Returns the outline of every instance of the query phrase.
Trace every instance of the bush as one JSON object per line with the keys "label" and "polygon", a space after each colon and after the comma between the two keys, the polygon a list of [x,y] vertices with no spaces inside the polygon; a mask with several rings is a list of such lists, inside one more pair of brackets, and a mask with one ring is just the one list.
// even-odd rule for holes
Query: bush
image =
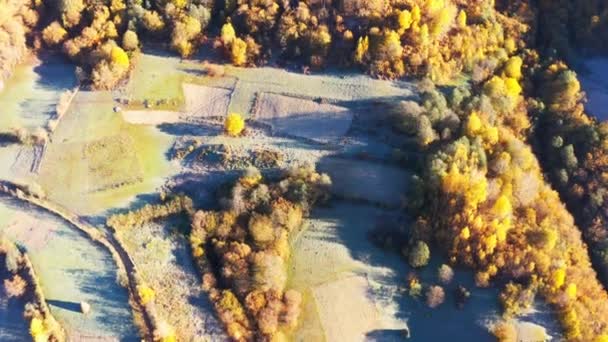
{"label": "bush", "polygon": [[245,127],[245,122],[241,115],[235,113],[231,113],[226,117],[224,125],[224,129],[227,134],[234,137],[239,136],[243,131]]}
{"label": "bush", "polygon": [[273,227],[273,223],[268,216],[258,214],[254,213],[251,217],[249,221],[249,232],[254,242],[257,246],[262,247],[267,246],[275,240],[275,232]]}
{"label": "bush", "polygon": [[430,251],[428,245],[422,241],[418,241],[409,252],[408,261],[411,266],[416,268],[423,267],[427,265],[430,259]]}
{"label": "bush", "polygon": [[516,328],[512,322],[502,321],[494,323],[491,329],[492,334],[494,335],[499,342],[514,342],[518,341],[518,334]]}
{"label": "bush", "polygon": [[435,308],[442,304],[444,302],[445,298],[445,294],[443,288],[439,286],[434,285],[429,288],[426,293],[426,301],[427,305],[431,308]]}
{"label": "bush", "polygon": [[9,298],[14,297],[21,297],[25,292],[27,285],[26,281],[18,275],[14,275],[11,279],[5,279],[4,284],[5,292]]}
{"label": "bush", "polygon": [[449,284],[452,280],[454,275],[454,272],[451,267],[445,264],[442,264],[438,270],[438,277],[440,282],[445,285]]}
{"label": "bush", "polygon": [[125,50],[131,51],[136,50],[139,48],[139,40],[137,35],[135,31],[128,30],[124,32],[122,44]]}
{"label": "bush", "polygon": [[67,38],[68,34],[67,32],[61,25],[58,21],[54,21],[43,30],[42,35],[44,42],[49,46],[55,46],[63,42]]}
{"label": "bush", "polygon": [[155,297],[155,293],[154,290],[146,285],[141,285],[137,286],[137,293],[143,305],[145,305],[153,301]]}

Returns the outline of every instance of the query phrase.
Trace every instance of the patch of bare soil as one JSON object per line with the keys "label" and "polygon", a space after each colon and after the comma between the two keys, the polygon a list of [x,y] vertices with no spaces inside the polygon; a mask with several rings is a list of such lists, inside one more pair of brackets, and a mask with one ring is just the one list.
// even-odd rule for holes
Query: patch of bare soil
{"label": "patch of bare soil", "polygon": [[368,296],[368,283],[366,278],[362,276],[354,276],[319,285],[313,289],[313,295],[315,299],[321,322],[325,333],[326,341],[362,341],[364,336],[370,331],[382,327],[377,310],[373,302]]}
{"label": "patch of bare soil", "polygon": [[128,110],[122,112],[122,116],[125,121],[132,124],[154,125],[158,125],[168,123],[176,123],[180,121],[180,113],[172,111],[148,110]]}
{"label": "patch of bare soil", "polygon": [[226,117],[231,97],[231,92],[229,89],[183,83],[183,89],[185,100],[185,114],[186,118],[198,118],[221,117]]}

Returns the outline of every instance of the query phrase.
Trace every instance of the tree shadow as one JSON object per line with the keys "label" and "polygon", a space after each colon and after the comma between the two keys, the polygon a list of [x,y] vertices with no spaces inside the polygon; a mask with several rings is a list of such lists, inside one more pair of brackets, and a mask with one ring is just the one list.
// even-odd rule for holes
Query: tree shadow
{"label": "tree shadow", "polygon": [[404,332],[408,329],[377,329],[379,330],[374,330],[366,334],[366,341],[380,341],[384,342],[395,341],[395,342],[399,341],[403,341],[408,335]]}
{"label": "tree shadow", "polygon": [[[132,319],[131,306],[130,308],[128,293],[126,289],[117,284],[115,266],[109,255],[104,257],[104,263],[112,266],[112,269],[105,268],[98,271],[94,271],[83,269],[77,269],[67,270],[66,273],[71,277],[81,293],[84,297],[82,299],[91,305],[91,311],[88,315],[90,320],[95,322],[96,333],[104,334],[109,333],[115,334],[119,339],[135,340],[138,334]],[[70,311],[80,311],[80,305],[74,307],[71,302],[54,300],[59,302],[57,306]]]}
{"label": "tree shadow", "polygon": [[77,80],[75,74],[76,66],[64,57],[58,54],[48,53],[38,54],[38,59],[42,62],[33,69],[39,77],[36,83],[46,90],[56,91],[69,90],[73,88],[77,85]]}
{"label": "tree shadow", "polygon": [[161,132],[171,135],[176,136],[213,136],[218,135],[222,132],[222,128],[218,125],[214,125],[205,123],[195,123],[182,122],[178,123],[165,123],[157,126]]}
{"label": "tree shadow", "polygon": [[46,301],[48,305],[57,307],[62,308],[69,311],[77,312],[81,312],[81,307],[80,303],[76,302],[72,302],[60,300],[48,299]]}

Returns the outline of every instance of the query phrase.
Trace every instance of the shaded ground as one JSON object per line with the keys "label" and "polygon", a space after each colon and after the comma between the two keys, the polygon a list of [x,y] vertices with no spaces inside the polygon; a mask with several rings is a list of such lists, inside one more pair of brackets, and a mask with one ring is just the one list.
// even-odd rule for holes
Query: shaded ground
{"label": "shaded ground", "polygon": [[[14,298],[9,299],[4,290],[4,286],[0,286],[0,340],[8,342],[18,342],[31,339],[29,332],[29,327],[26,320],[23,319],[24,305],[26,304],[23,300]],[[1,275],[0,280],[3,278]]]}
{"label": "shaded ground", "polygon": [[346,134],[350,128],[353,118],[353,114],[346,108],[330,104],[319,103],[315,101],[311,100],[266,93],[261,93],[258,96],[255,112],[253,116],[254,119],[267,124],[271,127],[273,132],[277,132],[285,135],[305,138],[324,143],[335,142]]}
{"label": "shaded ground", "polygon": [[[17,206],[5,197],[0,197],[0,230],[25,248],[28,252],[42,284],[43,289],[53,314],[66,329],[69,335],[106,336],[128,341],[139,341],[138,334],[132,322],[131,308],[128,303],[127,290],[119,286],[116,281],[117,277],[116,267],[110,255],[73,229],[55,218],[29,207]],[[83,315],[80,311],[80,301],[87,301],[93,308],[88,315]]]}
{"label": "shaded ground", "polygon": [[[347,334],[349,341],[364,340],[367,334],[379,330],[396,330],[406,328],[406,321],[400,306],[398,289],[404,278],[403,261],[397,256],[387,254],[373,246],[367,239],[368,232],[383,220],[396,221],[400,217],[397,213],[364,205],[355,205],[343,202],[330,207],[316,209],[308,221],[308,226],[293,242],[293,249],[290,271],[290,279],[288,287],[292,287],[302,292],[306,301],[303,312],[302,324],[293,335],[297,341],[303,341],[325,339],[329,341],[340,341],[340,332]],[[337,295],[342,287],[350,296]],[[382,333],[383,339],[388,336]]]}
{"label": "shaded ground", "polygon": [[583,89],[586,93],[588,102],[586,103],[585,108],[588,112],[595,116],[600,120],[603,121],[608,119],[608,58],[596,57],[584,61],[583,66],[584,70],[580,71],[580,78]]}
{"label": "shaded ground", "polygon": [[0,130],[5,130],[12,127],[23,127],[29,129],[44,127],[55,111],[55,107],[62,93],[76,86],[76,79],[74,73],[75,67],[58,56],[44,55],[26,62],[16,68],[13,77],[6,82],[4,89],[0,94],[0,108],[2,108],[2,115],[0,115]]}
{"label": "shaded ground", "polygon": [[332,180],[332,189],[335,195],[347,199],[372,203],[390,207],[399,207],[403,201],[404,197],[407,192],[408,184],[411,174],[405,170],[392,166],[364,161],[335,158],[325,158],[318,165],[318,169],[323,172],[329,174]]}

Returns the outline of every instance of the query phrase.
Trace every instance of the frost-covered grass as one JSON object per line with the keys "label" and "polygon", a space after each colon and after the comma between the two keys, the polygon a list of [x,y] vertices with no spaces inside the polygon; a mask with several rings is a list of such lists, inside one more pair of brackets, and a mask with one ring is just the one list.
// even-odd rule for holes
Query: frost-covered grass
{"label": "frost-covered grass", "polygon": [[215,318],[212,306],[208,302],[206,296],[201,290],[199,277],[191,259],[188,240],[183,233],[184,227],[188,223],[175,219],[167,219],[157,223],[148,223],[143,226],[121,231],[117,234],[136,264],[139,272],[145,283],[152,287],[156,293],[155,305],[159,315],[175,328],[178,338],[185,341],[197,341],[207,339],[220,341],[226,338],[220,325]]}
{"label": "frost-covered grass", "polygon": [[[119,286],[116,281],[117,269],[110,254],[69,226],[55,218],[34,208],[12,203],[5,196],[0,201],[0,231],[21,245],[26,248],[42,284],[43,290],[53,314],[69,334],[78,334],[91,337],[100,336],[113,337],[120,340],[138,340],[138,333],[134,326],[126,289]],[[85,316],[80,311],[80,301],[85,301],[91,305],[91,312]]]}
{"label": "frost-covered grass", "polygon": [[[125,123],[120,113],[114,113],[111,94],[106,92],[80,92],[75,98],[70,109],[56,130],[52,141],[48,146],[40,171],[39,183],[43,186],[51,199],[77,212],[87,214],[99,213],[109,208],[125,205],[137,194],[151,192],[164,182],[164,178],[176,171],[165,156],[175,138],[156,128]],[[96,152],[87,154],[87,147],[95,147]]]}
{"label": "frost-covered grass", "polygon": [[43,56],[39,59],[33,57],[16,68],[14,74],[6,83],[4,89],[0,93],[0,106],[2,114],[0,116],[0,132],[15,127],[22,127],[28,129],[32,129],[45,126],[47,122],[54,114],[56,105],[62,93],[73,88],[76,84],[73,65],[57,56]]}

